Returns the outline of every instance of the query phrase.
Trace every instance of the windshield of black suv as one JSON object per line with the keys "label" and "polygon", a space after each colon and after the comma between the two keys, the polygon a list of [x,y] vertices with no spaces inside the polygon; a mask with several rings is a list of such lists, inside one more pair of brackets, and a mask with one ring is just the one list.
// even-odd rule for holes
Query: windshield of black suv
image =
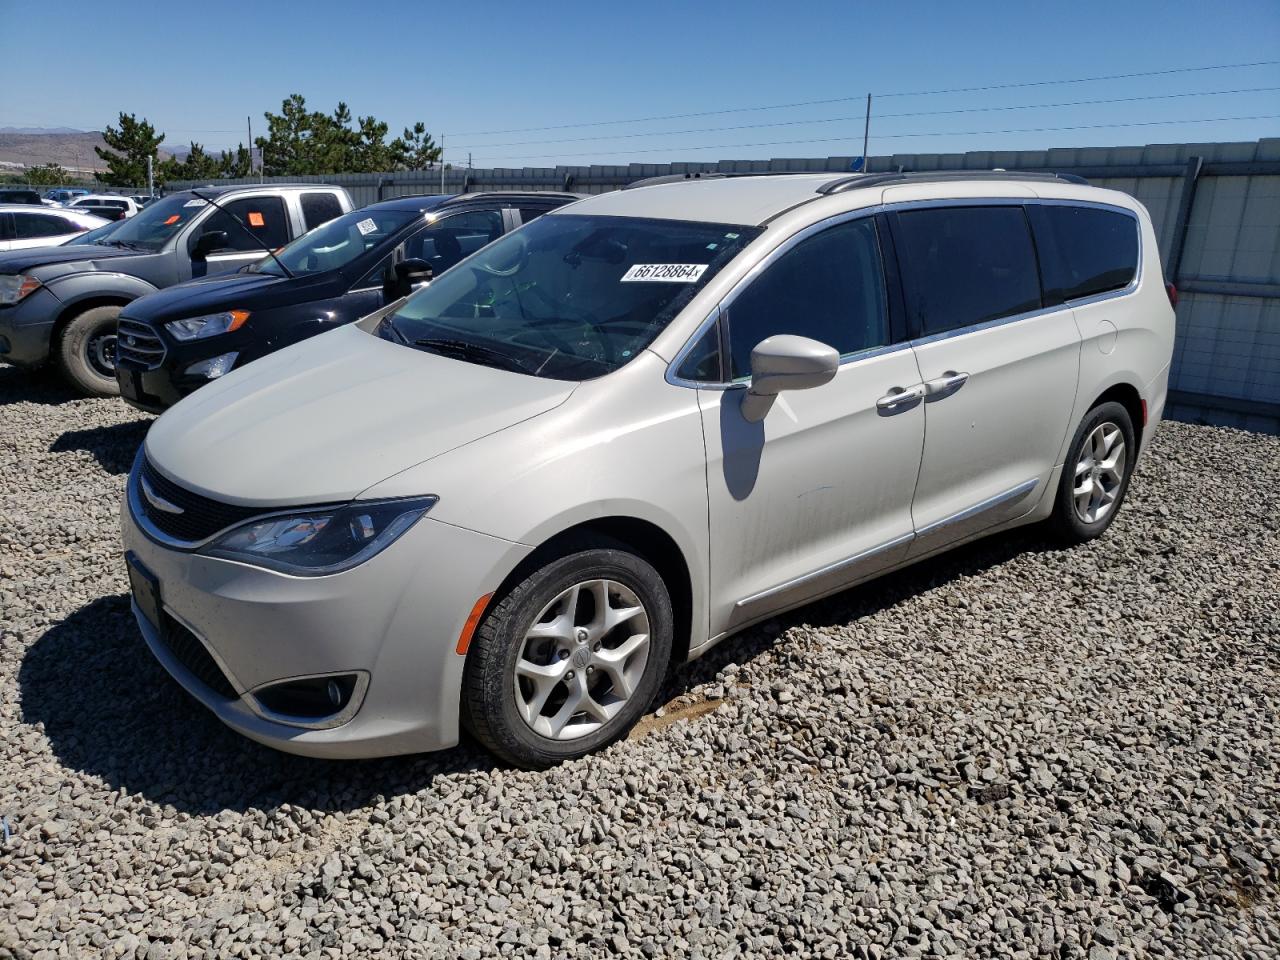
{"label": "windshield of black suv", "polygon": [[439,276],[380,324],[377,332],[384,338],[459,359],[555,379],[582,380],[614,372],[643,350],[695,295],[723,267],[761,232],[755,227],[655,219],[549,214],[498,240]]}
{"label": "windshield of black suv", "polygon": [[[280,250],[277,257],[293,276],[310,275],[338,269],[397,234],[411,220],[423,220],[424,214],[414,210],[381,209],[357,211],[343,215],[301,236]],[[268,258],[253,265],[253,272],[285,277],[275,260]]]}
{"label": "windshield of black suv", "polygon": [[187,224],[207,206],[207,202],[185,192],[176,194],[150,204],[133,217],[121,222],[120,227],[98,242],[151,252],[159,251],[169,239]]}

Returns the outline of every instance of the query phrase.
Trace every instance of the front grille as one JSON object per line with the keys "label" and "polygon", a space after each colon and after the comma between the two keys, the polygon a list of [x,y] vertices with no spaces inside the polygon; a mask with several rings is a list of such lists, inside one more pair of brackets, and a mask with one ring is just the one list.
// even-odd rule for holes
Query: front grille
{"label": "front grille", "polygon": [[166,612],[161,614],[164,622],[160,632],[161,641],[169,651],[188,671],[220,697],[231,700],[238,697],[232,685],[203,644],[193,633]]}
{"label": "front grille", "polygon": [[118,321],[117,334],[117,358],[152,371],[159,367],[165,358],[167,347],[150,325],[121,316]]}
{"label": "front grille", "polygon": [[182,512],[159,509],[146,495],[145,490],[138,490],[134,501],[144,513],[144,519],[168,537],[188,543],[200,542],[220,531],[268,511],[261,507],[249,507],[226,504],[194,493],[166,478],[157,471],[147,459],[143,458],[142,466],[133,482],[138,483],[144,480],[156,496]]}

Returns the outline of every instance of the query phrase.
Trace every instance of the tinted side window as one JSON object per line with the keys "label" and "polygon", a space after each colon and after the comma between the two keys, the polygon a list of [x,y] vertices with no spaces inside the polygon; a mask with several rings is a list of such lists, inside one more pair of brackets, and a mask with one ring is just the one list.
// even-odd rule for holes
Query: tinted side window
{"label": "tinted side window", "polygon": [[875,224],[871,218],[862,218],[834,226],[801,242],[776,260],[733,301],[728,312],[731,379],[750,375],[750,352],[762,340],[776,334],[797,334],[825,343],[844,355],[888,343],[888,327],[884,279]]}
{"label": "tinted side window", "polygon": [[554,207],[546,206],[522,206],[518,208],[520,216],[521,223],[528,223],[540,216],[550,211]]}
{"label": "tinted side window", "polygon": [[503,219],[500,210],[462,212],[443,218],[406,242],[406,257],[423,259],[432,265],[434,276],[439,276],[442,272],[503,234]]}
{"label": "tinted side window", "polygon": [[720,337],[719,323],[714,323],[706,330],[686,356],[676,371],[676,375],[688,381],[707,382],[722,382],[724,378],[721,362]]}
{"label": "tinted side window", "polygon": [[337,196],[328,192],[314,192],[301,194],[301,209],[303,214],[305,229],[309,231],[341,215],[343,211]]}
{"label": "tinted side window", "polygon": [[15,234],[15,239],[30,239],[55,236],[78,232],[80,228],[76,226],[71,226],[68,221],[60,217],[14,212]]}
{"label": "tinted side window", "polygon": [[908,315],[925,336],[1040,308],[1041,302],[1038,269],[1026,216],[1021,206],[990,206],[986,207],[949,207],[901,212],[897,215],[895,235]]}
{"label": "tinted side window", "polygon": [[1056,304],[1126,287],[1134,279],[1138,263],[1138,224],[1134,218],[1125,214],[1093,208],[1037,204],[1030,207],[1040,258],[1046,303]]}
{"label": "tinted side window", "polygon": [[[227,235],[227,240],[219,252],[244,252],[261,251],[262,247],[245,232],[245,225],[266,247],[277,248],[286,244],[289,239],[284,202],[280,197],[260,197],[233,200],[222,204],[223,209],[214,211],[201,228],[200,234],[223,230]],[[231,219],[232,214],[240,221],[240,226]]]}

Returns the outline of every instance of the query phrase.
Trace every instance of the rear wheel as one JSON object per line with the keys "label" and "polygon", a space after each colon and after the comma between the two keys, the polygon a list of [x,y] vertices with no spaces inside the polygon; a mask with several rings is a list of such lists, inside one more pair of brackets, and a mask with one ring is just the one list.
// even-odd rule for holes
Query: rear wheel
{"label": "rear wheel", "polygon": [[119,392],[115,374],[116,337],[117,319],[121,308],[117,306],[103,306],[86,310],[75,317],[63,328],[56,355],[56,360],[61,373],[68,382],[82,393],[89,396],[116,396]]}
{"label": "rear wheel", "polygon": [[593,547],[559,557],[532,573],[497,602],[474,635],[464,674],[463,721],[472,734],[493,753],[519,767],[541,769],[594,752],[626,734],[651,703],[669,663],[673,636],[673,613],[668,593],[657,571],[646,561],[622,548]]}
{"label": "rear wheel", "polygon": [[1060,538],[1068,543],[1082,543],[1100,536],[1109,526],[1118,512],[1125,496],[1136,459],[1137,449],[1132,421],[1126,409],[1119,403],[1107,402],[1092,409],[1079,427],[1071,445],[1064,465],[1051,525]]}

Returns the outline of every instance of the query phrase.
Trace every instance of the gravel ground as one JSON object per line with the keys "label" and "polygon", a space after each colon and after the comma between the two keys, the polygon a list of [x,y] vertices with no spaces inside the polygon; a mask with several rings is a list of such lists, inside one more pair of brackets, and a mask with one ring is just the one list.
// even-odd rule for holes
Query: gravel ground
{"label": "gravel ground", "polygon": [[1280,439],[1223,429],[1167,423],[1142,467],[1129,501],[1109,536],[1087,547],[1060,552],[1029,531],[993,538],[751,630],[677,675],[635,735],[600,756],[540,774],[498,768],[473,746],[424,757],[342,764],[284,757],[233,735],[186,697],[148,656],[130,620],[115,519],[125,472],[149,422],[118,402],[72,400],[54,382],[0,367],[0,811],[12,832],[0,849],[0,957],[494,956],[573,957],[1131,957],[1280,956],[1280,776],[1277,667],[1280,662]]}

